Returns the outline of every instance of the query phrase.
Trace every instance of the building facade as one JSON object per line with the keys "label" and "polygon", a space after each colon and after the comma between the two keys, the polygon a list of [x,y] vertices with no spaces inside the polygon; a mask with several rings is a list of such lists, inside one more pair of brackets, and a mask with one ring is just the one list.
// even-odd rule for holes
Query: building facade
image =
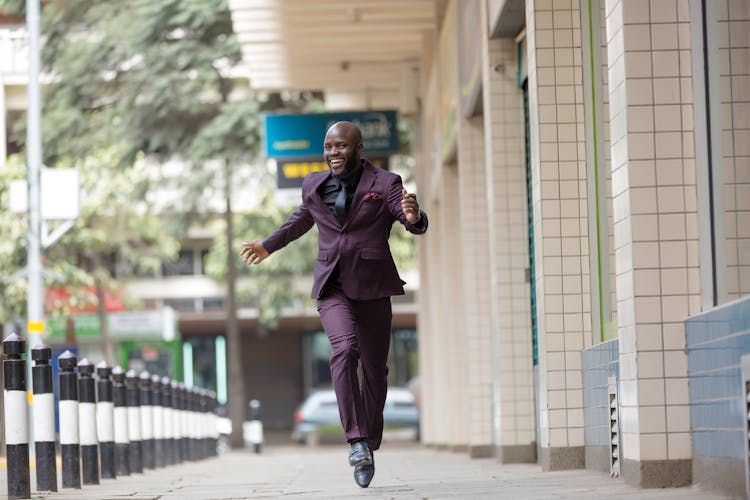
{"label": "building facade", "polygon": [[743,495],[746,485],[746,391],[740,368],[741,355],[749,353],[747,318],[750,269],[750,179],[748,90],[750,86],[750,4],[744,1],[642,0],[508,0],[446,3],[438,35],[423,61],[421,143],[418,179],[420,194],[433,223],[420,254],[423,293],[420,298],[419,335],[424,397],[423,440],[428,444],[467,451],[473,456],[495,455],[502,462],[539,461],[545,470],[587,467],[607,471],[643,488],[697,484]]}

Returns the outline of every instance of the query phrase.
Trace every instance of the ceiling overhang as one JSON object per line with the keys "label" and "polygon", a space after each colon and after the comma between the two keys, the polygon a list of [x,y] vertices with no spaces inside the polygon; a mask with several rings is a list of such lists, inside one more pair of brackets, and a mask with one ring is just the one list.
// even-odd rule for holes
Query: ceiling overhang
{"label": "ceiling overhang", "polygon": [[260,90],[281,90],[398,91],[405,65],[418,65],[423,55],[425,41],[431,39],[436,28],[435,0],[229,0],[234,28],[242,47],[243,60],[242,67],[253,88]]}

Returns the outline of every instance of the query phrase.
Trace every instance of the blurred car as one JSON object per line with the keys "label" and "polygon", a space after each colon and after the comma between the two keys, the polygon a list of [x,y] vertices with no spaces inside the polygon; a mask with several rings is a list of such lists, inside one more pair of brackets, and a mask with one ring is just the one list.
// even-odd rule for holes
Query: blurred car
{"label": "blurred car", "polygon": [[[294,415],[294,429],[292,433],[292,439],[302,443],[312,437],[327,436],[343,436],[343,430],[341,425],[335,393],[332,389],[315,391],[299,406]],[[405,436],[398,431],[404,430],[408,439],[418,439],[419,433],[419,413],[413,393],[409,389],[401,387],[392,387],[388,389],[383,415],[384,419],[384,439],[388,439],[386,435]]]}

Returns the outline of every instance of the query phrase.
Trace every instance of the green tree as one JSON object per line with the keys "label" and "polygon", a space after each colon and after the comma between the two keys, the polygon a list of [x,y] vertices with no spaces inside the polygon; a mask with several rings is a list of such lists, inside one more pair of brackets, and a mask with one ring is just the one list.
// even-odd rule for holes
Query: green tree
{"label": "green tree", "polygon": [[[114,262],[126,262],[145,272],[155,270],[164,259],[174,258],[178,249],[178,240],[168,230],[163,221],[149,212],[146,203],[134,203],[148,178],[148,172],[144,168],[121,169],[111,168],[114,155],[112,151],[104,151],[75,162],[81,180],[80,193],[81,211],[77,222],[59,241],[43,252],[45,289],[55,288],[64,294],[45,302],[45,314],[67,317],[75,311],[96,306],[102,328],[102,351],[109,362],[113,361],[112,345],[109,341],[103,299],[104,293],[120,293],[121,285],[113,276]],[[27,283],[25,275],[27,223],[25,217],[10,213],[8,190],[12,180],[24,180],[23,157],[14,155],[0,174],[0,229],[6,237],[0,245],[0,264],[4,278],[0,287],[0,320],[4,322],[26,316]]]}
{"label": "green tree", "polygon": [[[259,151],[259,111],[287,104],[275,95],[261,100],[251,93],[245,80],[232,78],[232,71],[241,58],[240,46],[233,34],[230,14],[225,0],[131,0],[125,3],[102,0],[72,0],[44,4],[41,32],[45,40],[42,60],[44,69],[55,77],[44,93],[43,120],[43,156],[45,164],[53,166],[111,148],[117,153],[112,166],[130,170],[140,161],[180,160],[182,168],[178,175],[164,175],[151,181],[160,191],[178,190],[177,202],[161,208],[160,216],[183,230],[197,218],[211,216],[206,201],[218,192],[224,198],[225,245],[235,240],[231,207],[238,165],[252,165]],[[236,309],[235,286],[238,253],[231,247],[225,252],[227,273],[227,331],[229,359],[229,412],[233,424],[232,445],[241,447],[245,400]],[[6,0],[6,5],[22,12],[20,0]],[[132,201],[142,201],[150,191],[145,183],[141,198]],[[18,141],[23,141],[23,130],[18,129]],[[111,249],[104,243],[100,249],[106,253]],[[307,101],[303,97],[293,104]]]}
{"label": "green tree", "polygon": [[18,320],[26,315],[26,282],[23,274],[26,263],[26,239],[27,225],[25,221],[15,213],[10,212],[10,184],[12,180],[22,179],[25,171],[21,161],[11,158],[0,171],[0,233],[4,235],[0,240],[0,293],[0,322],[5,323],[12,320]]}

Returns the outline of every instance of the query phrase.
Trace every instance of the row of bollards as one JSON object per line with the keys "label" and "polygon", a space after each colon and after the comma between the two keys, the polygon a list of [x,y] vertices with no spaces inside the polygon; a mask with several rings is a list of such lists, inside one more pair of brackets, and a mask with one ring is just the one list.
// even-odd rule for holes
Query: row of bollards
{"label": "row of bollards", "polygon": [[[63,488],[81,488],[82,484],[98,484],[101,478],[114,478],[183,462],[203,459],[217,455],[218,432],[215,411],[217,405],[215,393],[203,389],[189,388],[169,378],[131,370],[126,373],[120,366],[112,368],[103,361],[95,366],[86,359],[79,361],[69,350],[59,356],[59,440],[61,455]],[[4,362],[5,431],[7,450],[7,481],[9,498],[30,498],[30,477],[28,413],[25,352],[26,342],[18,335],[12,334],[3,340]],[[37,491],[57,491],[55,407],[50,347],[38,345],[31,349],[33,397],[32,401],[37,483]]]}

